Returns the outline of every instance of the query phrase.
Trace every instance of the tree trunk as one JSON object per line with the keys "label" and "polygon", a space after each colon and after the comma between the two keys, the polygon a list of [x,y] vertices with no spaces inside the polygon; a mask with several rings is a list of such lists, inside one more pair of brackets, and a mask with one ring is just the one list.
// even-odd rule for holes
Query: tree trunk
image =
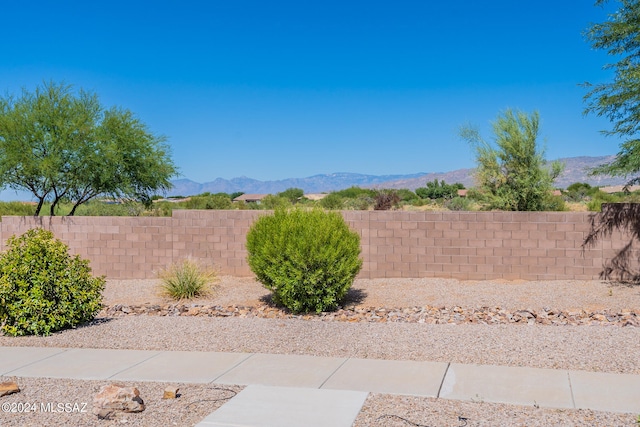
{"label": "tree trunk", "polygon": [[42,206],[44,202],[44,198],[38,198],[39,201],[34,214],[34,217],[38,217],[41,210]]}
{"label": "tree trunk", "polygon": [[71,210],[67,216],[74,216],[76,209],[82,202],[78,202],[80,203],[75,203]]}
{"label": "tree trunk", "polygon": [[52,203],[50,209],[50,216],[55,216],[55,206],[56,208],[58,201],[59,203],[59,198],[56,197]]}

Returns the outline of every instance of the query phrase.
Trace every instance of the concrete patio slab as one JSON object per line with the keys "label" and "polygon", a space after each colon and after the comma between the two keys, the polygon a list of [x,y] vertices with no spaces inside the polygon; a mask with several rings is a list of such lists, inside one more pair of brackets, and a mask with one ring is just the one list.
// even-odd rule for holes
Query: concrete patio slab
{"label": "concrete patio slab", "polygon": [[469,365],[452,363],[447,371],[440,393],[441,398],[461,400],[481,401],[532,406],[537,405],[542,407],[557,408],[574,408],[567,371],[560,371],[549,369],[538,369],[522,367],[511,367],[484,365]]}
{"label": "concrete patio slab", "polygon": [[27,377],[38,377],[84,379],[90,380],[97,379],[108,379],[121,371],[144,361],[159,354],[159,351],[128,350],[98,349],[70,349],[11,372],[11,375]]}
{"label": "concrete patio slab", "polygon": [[627,374],[603,373],[580,371],[569,371],[569,375],[575,403],[576,409],[589,409],[612,412],[632,413],[636,414],[640,413],[640,376]]}
{"label": "concrete patio slab", "polygon": [[329,389],[355,390],[382,393],[415,395],[420,396],[437,397],[449,363],[439,362],[400,361],[365,359],[349,359],[326,381],[322,388]]}
{"label": "concrete patio slab", "polygon": [[161,353],[115,375],[110,379],[129,380],[203,383],[209,383],[233,368],[252,355],[248,353],[224,353],[175,351]]}
{"label": "concrete patio slab", "polygon": [[315,388],[319,388],[346,360],[342,358],[319,357],[300,355],[268,354],[254,354],[232,370],[216,379],[215,383],[244,385],[289,386]]}
{"label": "concrete patio slab", "polygon": [[25,347],[24,347],[0,347],[0,375],[5,375],[9,374],[13,375],[11,372],[35,362],[39,361],[63,352],[68,351],[68,349],[60,348]]}
{"label": "concrete patio slab", "polygon": [[237,395],[199,423],[197,427],[301,427],[350,427],[361,409],[367,396],[366,392],[299,388],[256,386],[248,386]]}

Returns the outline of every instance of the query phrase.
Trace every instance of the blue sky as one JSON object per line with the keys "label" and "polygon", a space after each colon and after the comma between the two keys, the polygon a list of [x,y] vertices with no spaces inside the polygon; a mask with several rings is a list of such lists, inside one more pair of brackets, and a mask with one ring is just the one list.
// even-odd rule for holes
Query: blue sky
{"label": "blue sky", "polygon": [[504,109],[538,110],[542,120],[542,139],[549,159],[583,155],[594,156],[616,154],[620,141],[598,133],[611,126],[605,119],[584,115],[582,82],[605,82],[612,76],[601,68],[612,59],[591,49],[581,34],[590,23],[603,21],[615,3],[605,9],[583,0],[519,2],[511,0],[409,1],[245,1],[47,1],[27,1],[6,1],[2,7],[3,37],[0,41],[0,92],[15,94],[49,80],[62,81],[96,92],[105,106],[117,105],[132,110],[153,132],[167,136],[174,159],[184,177],[200,182],[243,176],[265,180],[338,172],[352,172],[378,175],[445,171],[474,166],[473,151],[456,133],[462,124],[476,124],[490,140],[490,123]]}

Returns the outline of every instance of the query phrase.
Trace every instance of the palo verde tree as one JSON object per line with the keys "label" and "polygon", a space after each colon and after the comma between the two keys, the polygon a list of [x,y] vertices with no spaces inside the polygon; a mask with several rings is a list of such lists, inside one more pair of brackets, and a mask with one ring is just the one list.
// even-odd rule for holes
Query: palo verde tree
{"label": "palo verde tree", "polygon": [[50,214],[54,215],[56,207],[61,200],[70,201],[73,206],[69,215],[73,215],[78,206],[100,195],[149,202],[153,194],[171,188],[170,178],[176,175],[177,170],[170,157],[165,138],[152,134],[142,122],[130,111],[115,107],[106,110],[100,103],[96,94],[80,90],[75,92],[72,86],[50,82],[36,88],[34,92],[23,90],[20,97],[0,97],[0,183],[2,187],[30,191],[38,201],[35,216],[39,214],[45,200],[52,201]]}
{"label": "palo verde tree", "polygon": [[[591,172],[595,174],[606,174],[630,178],[627,185],[631,185],[640,182],[640,176],[633,177],[640,169],[640,102],[640,0],[619,0],[620,7],[616,12],[611,14],[606,22],[594,24],[586,31],[585,36],[595,49],[602,50],[615,57],[618,61],[605,65],[605,69],[612,70],[614,74],[613,81],[595,85],[588,83],[583,84],[590,90],[584,97],[587,104],[585,114],[593,113],[607,118],[613,123],[613,129],[602,132],[607,135],[615,135],[627,139],[621,144],[619,152],[612,163],[598,167]],[[603,6],[609,0],[597,0],[596,5]]]}
{"label": "palo verde tree", "polygon": [[507,110],[503,115],[499,115],[493,126],[495,137],[495,144],[491,144],[482,139],[478,130],[469,126],[461,127],[460,136],[473,145],[476,152],[477,167],[476,171],[477,191],[491,209],[497,209],[513,211],[537,211],[553,209],[552,186],[554,180],[563,171],[563,165],[555,161],[549,168],[544,158],[544,153],[537,143],[539,131],[539,115],[536,111],[530,115],[519,111]]}

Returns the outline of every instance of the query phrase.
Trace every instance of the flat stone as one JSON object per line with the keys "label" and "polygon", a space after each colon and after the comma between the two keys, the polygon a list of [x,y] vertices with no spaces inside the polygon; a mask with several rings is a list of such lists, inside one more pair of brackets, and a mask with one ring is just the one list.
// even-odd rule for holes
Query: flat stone
{"label": "flat stone", "polygon": [[197,427],[232,427],[301,427],[351,427],[366,400],[367,393],[355,391],[315,389],[304,388],[253,386],[245,388],[237,395],[199,423]]}
{"label": "flat stone", "polygon": [[420,396],[437,397],[439,389],[444,377],[448,364],[443,362],[405,361],[400,361],[365,359],[349,359],[323,384],[322,389],[333,389],[354,390],[381,393],[398,394],[404,394]]}
{"label": "flat stone", "polygon": [[91,349],[77,348],[61,352],[14,370],[11,375],[26,377],[39,377],[80,379],[93,380],[108,379],[122,370],[126,367],[133,366],[160,353],[159,351],[99,349]]}
{"label": "flat stone", "polygon": [[129,368],[122,370],[110,379],[133,381],[152,381],[175,382],[206,383],[211,382],[228,371],[232,369],[251,356],[251,353],[222,353],[204,352],[173,351],[161,353]]}
{"label": "flat stone", "polygon": [[66,352],[69,349],[44,347],[0,347],[0,375],[14,375],[13,372],[18,369],[23,368],[35,362],[46,359],[54,355]]}
{"label": "flat stone", "polygon": [[565,371],[520,367],[510,367],[486,365],[472,365],[451,363],[442,385],[439,397],[450,399],[513,404],[528,406],[537,406],[553,408],[574,408],[567,370]]}
{"label": "flat stone", "polygon": [[174,399],[178,397],[178,394],[179,388],[171,386],[164,388],[163,399]]}
{"label": "flat stone", "polygon": [[17,383],[12,381],[8,381],[10,382],[4,382],[0,383],[0,397],[20,392],[20,389]]}
{"label": "flat stone", "polygon": [[640,413],[640,376],[636,375],[580,371],[569,371],[569,376],[573,392],[576,409],[589,409],[601,411],[613,412],[632,413],[636,414]]}
{"label": "flat stone", "polygon": [[254,354],[236,367],[215,380],[218,383],[244,385],[288,386],[318,388],[347,360],[342,358],[320,357],[301,355],[269,354]]}

